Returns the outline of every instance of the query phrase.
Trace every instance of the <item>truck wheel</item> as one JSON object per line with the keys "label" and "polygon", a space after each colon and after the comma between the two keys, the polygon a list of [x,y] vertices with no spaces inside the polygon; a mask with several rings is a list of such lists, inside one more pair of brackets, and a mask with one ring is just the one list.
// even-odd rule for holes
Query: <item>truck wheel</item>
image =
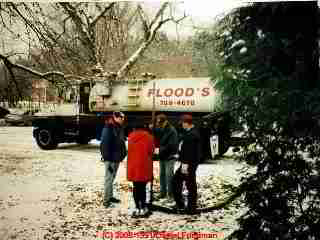
{"label": "truck wheel", "polygon": [[58,144],[53,134],[52,130],[46,129],[39,129],[36,134],[36,141],[39,147],[44,150],[51,150],[56,148]]}

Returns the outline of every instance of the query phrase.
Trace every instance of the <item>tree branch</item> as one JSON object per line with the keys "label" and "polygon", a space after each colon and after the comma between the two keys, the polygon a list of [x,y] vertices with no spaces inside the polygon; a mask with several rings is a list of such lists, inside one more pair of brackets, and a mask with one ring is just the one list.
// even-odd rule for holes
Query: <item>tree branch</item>
{"label": "tree branch", "polygon": [[17,82],[14,74],[12,69],[13,67],[12,63],[5,57],[3,57],[0,53],[0,59],[2,59],[9,72],[17,90],[19,96],[21,100],[22,98],[22,93],[19,87],[18,82]]}
{"label": "tree branch", "polygon": [[114,7],[115,3],[116,2],[113,2],[109,4],[100,14],[93,18],[92,22],[89,25],[90,28],[92,28],[96,25],[97,21],[107,13],[110,9]]}
{"label": "tree branch", "polygon": [[[9,6],[16,12],[26,25],[32,29],[34,33],[38,36],[39,40],[44,39],[45,39],[45,38],[41,32],[35,25],[30,23],[30,22],[19,10],[14,3],[9,3]],[[28,9],[28,7],[24,4],[23,4],[26,9]]]}
{"label": "tree branch", "polygon": [[[136,51],[120,69],[117,73],[117,79],[120,80],[127,74],[137,61],[144,53],[148,47],[154,39],[157,32],[163,24],[173,19],[171,18],[166,19],[159,22],[159,18],[163,16],[165,10],[168,6],[170,2],[166,2],[162,4],[162,5],[153,20],[152,20],[150,25],[148,25],[147,19],[140,5],[138,7],[138,12],[144,28],[144,40],[140,46]],[[155,27],[153,25],[157,24]]]}
{"label": "tree branch", "polygon": [[13,63],[5,56],[1,54],[0,55],[0,59],[2,59],[5,65],[9,71],[16,86],[17,90],[19,90],[18,84],[16,81],[15,76],[12,70],[15,68],[31,74],[40,78],[41,78],[45,79],[54,84],[55,83],[58,81],[54,81],[49,77],[54,76],[59,76],[63,78],[64,80],[69,79],[73,79],[77,78],[79,79],[83,79],[82,77],[74,75],[65,75],[64,73],[57,71],[52,71],[44,73],[39,72],[28,67],[18,64]]}
{"label": "tree branch", "polygon": [[68,19],[69,21],[70,17],[69,16],[65,18],[65,20],[64,18],[62,23],[63,25],[63,29],[62,33],[61,33],[57,36],[55,40],[58,41],[66,32],[66,24]]}
{"label": "tree branch", "polygon": [[139,16],[142,23],[144,34],[144,39],[147,40],[148,40],[148,39],[150,35],[150,31],[151,27],[149,27],[148,19],[147,18],[140,4],[139,4],[137,8],[137,11]]}
{"label": "tree branch", "polygon": [[77,29],[77,30],[81,36],[81,41],[84,46],[88,46],[87,49],[89,50],[90,54],[90,60],[95,64],[97,61],[95,53],[95,42],[93,38],[92,40],[92,34],[89,33],[93,30],[91,29],[85,29],[84,27],[85,25],[82,20],[78,13],[76,8],[73,7],[70,3],[66,2],[60,2],[59,5],[61,5],[71,18]]}
{"label": "tree branch", "polygon": [[162,15],[163,17],[163,13],[168,6],[169,4],[169,2],[165,2],[160,8],[153,20],[151,21],[150,28],[154,27],[153,26],[158,20]]}

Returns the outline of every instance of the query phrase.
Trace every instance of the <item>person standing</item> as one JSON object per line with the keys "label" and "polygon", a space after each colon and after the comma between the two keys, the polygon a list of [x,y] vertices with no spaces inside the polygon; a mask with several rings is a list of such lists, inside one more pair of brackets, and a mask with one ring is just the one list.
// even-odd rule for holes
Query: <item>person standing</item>
{"label": "person standing", "polygon": [[[173,178],[173,184],[175,185],[174,192],[174,197],[176,204],[176,210],[179,211],[186,210],[187,213],[191,214],[195,213],[197,206],[197,195],[196,172],[197,168],[200,161],[201,154],[200,135],[198,131],[194,126],[192,122],[192,115],[186,114],[181,117],[182,122],[182,126],[184,130],[184,134],[182,138],[181,148],[179,154],[179,160],[181,163],[180,167],[177,170]],[[188,193],[187,205],[186,207],[182,197],[182,192],[183,182],[185,182]]]}
{"label": "person standing", "polygon": [[113,197],[113,183],[117,173],[119,166],[120,162],[125,158],[126,154],[126,150],[124,134],[122,126],[125,119],[125,115],[121,112],[118,111],[113,113],[113,115],[106,124],[102,131],[100,147],[101,156],[105,166],[104,194],[103,205],[106,207],[110,207],[114,203],[118,203],[121,201]]}
{"label": "person standing", "polygon": [[133,131],[129,134],[128,139],[127,180],[133,182],[133,197],[135,202],[136,208],[133,213],[133,216],[137,217],[142,216],[147,216],[150,212],[146,203],[146,184],[150,181],[152,181],[153,175],[153,162],[152,157],[154,149],[154,141],[152,136],[147,130],[142,123],[137,123]]}
{"label": "person standing", "polygon": [[176,129],[168,122],[166,114],[159,114],[156,118],[156,128],[154,129],[154,133],[155,137],[159,139],[159,149],[160,171],[160,198],[166,198],[164,197],[173,198],[173,190],[172,179],[174,172],[174,165],[176,161],[179,143],[178,140],[178,135]]}

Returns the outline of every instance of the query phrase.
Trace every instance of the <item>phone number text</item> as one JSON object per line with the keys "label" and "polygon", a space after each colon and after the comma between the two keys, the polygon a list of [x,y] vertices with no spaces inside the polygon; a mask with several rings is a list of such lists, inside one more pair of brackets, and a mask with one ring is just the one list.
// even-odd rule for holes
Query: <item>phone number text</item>
{"label": "phone number text", "polygon": [[196,104],[195,100],[175,100],[177,101],[171,100],[160,100],[160,105],[169,106],[177,105],[180,106],[192,106]]}

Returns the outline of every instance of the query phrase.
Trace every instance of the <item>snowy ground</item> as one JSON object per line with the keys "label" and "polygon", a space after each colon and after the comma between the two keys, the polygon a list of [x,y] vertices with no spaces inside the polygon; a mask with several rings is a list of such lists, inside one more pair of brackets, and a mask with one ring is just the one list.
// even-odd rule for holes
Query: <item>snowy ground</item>
{"label": "snowy ground", "polygon": [[[195,231],[205,234],[219,232],[222,239],[236,228],[235,218],[241,213],[238,203],[227,209],[193,216],[179,215],[170,215],[160,212],[155,212],[147,219],[132,219],[128,214],[128,209],[132,203],[130,188],[130,183],[126,181],[126,161],[121,163],[116,182],[117,196],[123,201],[111,209],[105,209],[102,205],[102,197],[104,166],[100,161],[98,142],[94,141],[85,146],[74,144],[60,144],[57,150],[47,151],[40,150],[32,137],[32,127],[0,127],[0,239],[97,239],[103,231],[113,234],[115,239],[119,234],[149,231],[162,231],[166,233],[189,233]],[[199,204],[203,206],[213,205],[224,199],[228,194],[221,188],[222,182],[237,184],[239,180],[239,174],[236,170],[243,166],[232,160],[231,151],[225,159],[201,164],[198,170]],[[157,194],[159,184],[157,177],[154,183],[155,197]],[[154,173],[156,177],[159,171],[158,161],[154,164]],[[129,236],[121,239],[133,238]],[[152,239],[159,239],[158,235]]]}

